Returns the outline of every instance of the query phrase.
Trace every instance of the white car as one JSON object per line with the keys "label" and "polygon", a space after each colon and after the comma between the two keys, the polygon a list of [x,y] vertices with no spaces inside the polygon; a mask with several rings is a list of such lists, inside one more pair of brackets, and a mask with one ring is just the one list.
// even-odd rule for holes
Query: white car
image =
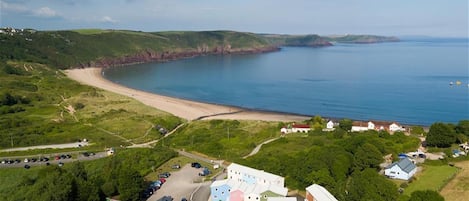
{"label": "white car", "polygon": [[27,159],[26,157],[24,160],[25,163],[28,163],[29,161],[28,157]]}

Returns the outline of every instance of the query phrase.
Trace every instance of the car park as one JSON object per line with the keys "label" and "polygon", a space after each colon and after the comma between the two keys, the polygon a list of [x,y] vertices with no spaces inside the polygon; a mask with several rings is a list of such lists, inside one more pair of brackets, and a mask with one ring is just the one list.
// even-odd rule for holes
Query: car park
{"label": "car park", "polygon": [[200,163],[196,162],[192,162],[194,163],[191,163],[191,167],[197,168],[201,168],[202,167]]}

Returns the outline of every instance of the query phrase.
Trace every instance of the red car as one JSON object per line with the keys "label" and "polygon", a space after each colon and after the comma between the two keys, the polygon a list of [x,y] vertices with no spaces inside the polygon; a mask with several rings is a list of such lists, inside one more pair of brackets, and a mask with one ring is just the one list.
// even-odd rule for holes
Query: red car
{"label": "red car", "polygon": [[166,182],[166,179],[165,178],[161,178],[159,179],[162,184]]}

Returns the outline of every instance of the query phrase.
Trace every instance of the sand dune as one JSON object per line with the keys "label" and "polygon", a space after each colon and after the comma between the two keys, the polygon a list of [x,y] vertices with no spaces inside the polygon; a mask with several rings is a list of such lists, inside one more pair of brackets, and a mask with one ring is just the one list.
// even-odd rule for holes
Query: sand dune
{"label": "sand dune", "polygon": [[68,77],[81,83],[131,97],[145,104],[172,114],[179,117],[189,120],[206,119],[226,119],[249,120],[280,121],[301,121],[310,118],[305,116],[287,114],[283,113],[268,112],[252,110],[228,106],[204,103],[169,97],[128,88],[117,84],[103,78],[101,68],[86,68],[84,69],[78,69],[66,70],[65,72]]}

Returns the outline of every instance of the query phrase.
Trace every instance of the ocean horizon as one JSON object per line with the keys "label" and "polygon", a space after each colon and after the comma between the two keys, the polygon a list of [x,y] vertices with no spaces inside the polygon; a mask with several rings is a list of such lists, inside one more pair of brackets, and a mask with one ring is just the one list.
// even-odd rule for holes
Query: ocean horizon
{"label": "ocean horizon", "polygon": [[160,63],[150,63],[119,67],[108,68],[104,70],[104,77],[109,80],[131,88],[173,97],[216,104],[236,106],[249,109],[297,114],[311,116],[318,115],[337,119],[346,118],[358,120],[374,120],[395,121],[402,124],[427,126],[435,122],[456,123],[460,120],[469,119],[469,53],[467,40],[449,40],[439,39],[412,40],[406,39],[400,42],[368,44],[347,44],[339,43],[334,46],[321,48],[299,47],[282,47],[280,51],[268,53],[247,55],[211,55]]}

